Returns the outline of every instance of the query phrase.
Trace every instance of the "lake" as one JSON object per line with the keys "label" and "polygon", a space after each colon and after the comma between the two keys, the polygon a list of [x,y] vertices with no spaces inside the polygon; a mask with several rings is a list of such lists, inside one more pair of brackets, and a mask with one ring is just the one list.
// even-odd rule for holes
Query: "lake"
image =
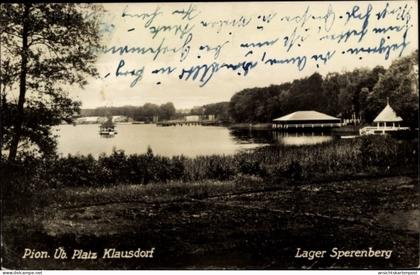
{"label": "lake", "polygon": [[84,155],[91,154],[96,157],[103,153],[108,154],[112,153],[113,149],[123,150],[128,154],[141,154],[146,152],[150,146],[155,154],[166,156],[182,155],[192,157],[200,155],[224,154],[228,155],[260,146],[275,143],[279,143],[287,146],[292,145],[313,144],[331,141],[335,138],[329,134],[315,133],[287,133],[268,131],[231,130],[225,127],[211,126],[182,126],[160,127],[153,124],[117,124],[116,129],[119,133],[113,137],[104,137],[99,135],[99,124],[85,124],[83,125],[61,125],[54,128],[54,132],[58,137],[58,153],[63,155],[72,154],[80,154]]}

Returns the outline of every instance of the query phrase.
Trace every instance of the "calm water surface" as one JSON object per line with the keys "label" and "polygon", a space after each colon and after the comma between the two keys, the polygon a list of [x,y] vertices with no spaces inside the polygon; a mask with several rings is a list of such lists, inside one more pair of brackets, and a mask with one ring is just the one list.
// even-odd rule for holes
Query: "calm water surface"
{"label": "calm water surface", "polygon": [[103,153],[108,154],[112,153],[113,149],[123,150],[128,154],[138,154],[145,153],[150,145],[155,154],[167,156],[181,155],[192,157],[199,155],[223,154],[227,155],[264,145],[275,143],[279,143],[285,145],[290,145],[313,144],[331,141],[334,137],[325,134],[301,133],[297,134],[266,131],[232,131],[225,127],[209,126],[194,126],[158,127],[152,124],[117,124],[116,127],[118,134],[113,137],[104,137],[99,135],[99,124],[90,124],[88,125],[60,125],[55,128],[55,132],[58,136],[58,152],[63,155],[72,154],[83,154],[81,155],[91,154],[96,157]]}

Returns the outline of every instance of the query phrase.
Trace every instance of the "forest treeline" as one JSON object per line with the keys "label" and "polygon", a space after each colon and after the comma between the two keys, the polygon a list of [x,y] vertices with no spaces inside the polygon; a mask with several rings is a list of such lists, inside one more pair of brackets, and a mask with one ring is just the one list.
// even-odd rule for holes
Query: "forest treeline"
{"label": "forest treeline", "polygon": [[100,107],[93,109],[82,109],[80,115],[83,116],[108,116],[121,115],[129,117],[137,121],[142,121],[149,122],[153,120],[153,117],[158,116],[160,120],[168,120],[174,118],[176,115],[176,110],[173,103],[169,102],[168,103],[160,105],[149,103],[147,103],[142,106],[132,106],[110,107]]}
{"label": "forest treeline", "polygon": [[[218,120],[225,123],[260,123],[269,122],[278,117],[298,110],[315,110],[345,119],[359,119],[363,122],[370,123],[385,106],[388,99],[393,108],[404,120],[407,125],[418,127],[418,104],[419,100],[418,79],[418,50],[409,55],[395,60],[387,70],[381,66],[377,66],[371,69],[367,68],[358,68],[351,71],[329,73],[325,76],[315,73],[307,77],[276,85],[265,87],[248,88],[234,94],[229,102],[220,102],[192,108],[188,114],[199,115],[215,115]],[[159,120],[164,120],[178,118],[184,115],[177,112],[173,104],[169,103],[161,105],[147,103],[140,107],[129,106],[91,109],[82,111],[82,115],[125,115],[135,120],[150,121],[153,116],[159,116]]]}
{"label": "forest treeline", "polygon": [[229,102],[224,102],[209,104],[202,106],[198,106],[193,108],[187,112],[181,112],[180,110],[176,110],[172,101],[165,104],[159,105],[151,103],[146,103],[142,106],[132,106],[110,107],[100,107],[92,109],[82,109],[80,113],[81,116],[108,116],[121,115],[129,117],[137,121],[151,122],[156,115],[161,120],[179,119],[185,115],[216,115],[218,120],[225,122],[230,122],[229,111]]}
{"label": "forest treeline", "polygon": [[330,73],[323,77],[319,73],[315,73],[308,77],[268,87],[246,89],[237,93],[231,98],[229,106],[229,114],[233,122],[269,122],[273,119],[292,112],[302,110],[315,110],[345,119],[357,118],[364,122],[370,123],[385,106],[388,98],[392,107],[404,120],[408,124],[412,126],[418,125],[418,104],[419,100],[418,77],[418,50],[408,56],[396,59],[387,70],[381,66],[377,66],[372,69],[366,68],[357,68],[352,71],[337,73]]}

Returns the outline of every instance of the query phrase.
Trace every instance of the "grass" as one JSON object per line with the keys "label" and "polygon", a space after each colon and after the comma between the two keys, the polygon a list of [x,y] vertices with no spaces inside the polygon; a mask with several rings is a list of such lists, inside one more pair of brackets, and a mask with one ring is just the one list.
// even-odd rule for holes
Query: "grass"
{"label": "grass", "polygon": [[[204,268],[390,268],[406,268],[418,265],[418,221],[418,206],[417,166],[418,152],[418,141],[398,140],[387,137],[367,137],[312,146],[269,146],[231,156],[204,156],[193,158],[155,156],[150,150],[147,154],[128,156],[121,152],[95,159],[89,156],[79,156],[42,160],[27,156],[14,163],[4,163],[1,177],[10,180],[4,206],[4,266],[9,268],[50,269],[97,269]],[[24,247],[51,250],[62,245],[66,250],[81,249],[99,251],[108,248],[128,249],[156,247],[156,258],[150,261],[118,260],[104,260],[77,262],[69,260],[21,260]],[[311,262],[294,258],[297,246],[312,249],[330,249],[335,246],[350,249],[365,249],[370,246],[382,249],[392,249],[395,256],[389,260],[373,259],[349,259],[337,262],[327,259]]]}
{"label": "grass", "polygon": [[[201,182],[172,182],[160,185],[139,185],[131,184],[106,187],[72,187],[60,189],[59,193],[55,190],[44,192],[37,195],[38,199],[45,205],[68,207],[74,207],[86,205],[91,205],[118,202],[143,202],[152,203],[176,201],[188,198],[200,198],[222,193],[231,192],[237,189],[234,181],[212,181],[208,180]],[[244,185],[240,190],[248,190]]]}
{"label": "grass", "polygon": [[232,180],[238,175],[256,176],[269,181],[277,181],[282,182],[287,179],[292,181],[322,179],[331,179],[359,174],[385,175],[398,173],[402,169],[415,170],[418,154],[418,146],[417,141],[396,140],[389,137],[379,137],[375,136],[308,146],[269,146],[256,149],[250,152],[244,152],[231,156],[216,155],[191,158],[180,156],[170,158],[156,155],[150,150],[147,154],[137,155],[127,155],[122,151],[115,151],[109,156],[104,155],[96,159],[91,156],[69,156],[60,158],[42,159],[31,157],[26,157],[13,164],[5,163],[6,173],[4,177],[12,181],[7,185],[13,189],[5,190],[12,194],[21,189],[39,190],[47,188],[58,188],[74,186],[95,187],[104,187],[128,184],[160,184],[176,181],[186,182],[221,181]]}
{"label": "grass", "polygon": [[[415,267],[418,259],[418,230],[410,220],[418,219],[418,197],[416,177],[393,177],[304,184],[296,186],[271,186],[263,182],[254,182],[255,178],[241,179],[249,183],[246,188],[234,181],[197,183],[186,184],[181,182],[146,186],[133,185],[98,188],[67,187],[60,190],[52,190],[47,194],[35,194],[41,201],[43,196],[51,198],[47,204],[34,210],[32,214],[20,216],[6,216],[4,228],[5,249],[4,266],[9,268],[30,269],[101,269],[220,268],[309,268],[400,268]],[[156,258],[151,260],[127,260],[123,259],[82,261],[62,260],[22,260],[21,256],[24,246],[50,251],[62,245],[67,251],[82,249],[102,252],[104,248],[132,249],[156,247]],[[345,259],[337,261],[328,258],[314,261],[293,258],[297,247],[330,250],[334,247],[349,249],[366,249],[370,247],[393,250],[393,256],[390,260],[378,259]],[[127,196],[133,200],[127,201]]]}
{"label": "grass", "polygon": [[[26,204],[29,208],[35,205],[43,205],[43,200],[34,199],[36,193],[48,193],[52,189],[64,190],[68,187],[80,187],[81,192],[86,194],[86,201],[97,200],[94,196],[88,196],[90,190],[99,190],[109,187],[117,187],[111,191],[115,194],[125,194],[125,200],[131,200],[130,196],[136,196],[138,190],[151,190],[149,196],[154,196],[153,191],[159,197],[165,197],[168,184],[174,187],[172,191],[181,196],[195,192],[198,197],[202,194],[211,194],[220,188],[227,192],[231,189],[246,188],[250,178],[254,178],[251,182],[264,183],[268,185],[293,185],[304,183],[396,175],[417,174],[418,147],[417,140],[398,140],[388,137],[374,136],[307,146],[268,146],[230,156],[200,156],[193,158],[180,156],[171,158],[155,155],[150,149],[147,154],[137,155],[127,155],[119,150],[108,156],[103,155],[98,159],[88,156],[72,156],[41,159],[30,156],[21,157],[16,163],[3,163],[0,177],[6,180],[3,186],[4,198],[7,211],[24,211],[21,206]],[[135,186],[162,185],[156,188],[136,188]]]}

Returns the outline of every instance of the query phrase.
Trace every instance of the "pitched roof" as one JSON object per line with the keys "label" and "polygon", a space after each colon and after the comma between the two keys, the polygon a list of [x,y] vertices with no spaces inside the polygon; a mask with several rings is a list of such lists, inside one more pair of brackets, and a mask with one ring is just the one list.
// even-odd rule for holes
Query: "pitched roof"
{"label": "pitched roof", "polygon": [[396,113],[388,103],[386,106],[379,114],[374,120],[374,122],[398,122],[402,121],[402,118],[398,116],[397,115]]}
{"label": "pitched roof", "polygon": [[274,121],[311,121],[324,120],[322,121],[329,120],[333,120],[340,121],[340,119],[326,114],[315,111],[298,111],[292,113],[273,120]]}

